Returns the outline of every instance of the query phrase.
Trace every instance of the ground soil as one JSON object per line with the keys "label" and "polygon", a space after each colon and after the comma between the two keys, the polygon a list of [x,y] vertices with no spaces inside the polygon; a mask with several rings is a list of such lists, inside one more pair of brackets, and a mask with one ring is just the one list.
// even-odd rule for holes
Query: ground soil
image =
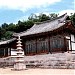
{"label": "ground soil", "polygon": [[0,68],[0,75],[75,75],[75,70],[74,72],[75,69],[38,69],[40,68],[34,69],[29,69],[18,71],[13,70],[10,68]]}

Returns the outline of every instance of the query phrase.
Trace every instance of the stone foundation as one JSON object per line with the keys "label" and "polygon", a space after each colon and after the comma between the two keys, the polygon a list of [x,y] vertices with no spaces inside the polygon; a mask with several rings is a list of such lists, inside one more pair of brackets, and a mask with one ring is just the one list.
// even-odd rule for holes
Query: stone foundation
{"label": "stone foundation", "polygon": [[14,64],[14,70],[25,70],[26,69],[26,65],[22,62],[18,62]]}
{"label": "stone foundation", "polygon": [[[58,68],[65,69],[63,68],[70,69],[75,69],[75,54],[67,53],[57,53],[53,54],[45,54],[39,55],[29,56],[25,56],[24,59],[23,63],[25,64],[27,68],[55,68],[60,69]],[[5,60],[6,64],[3,65],[10,65],[8,66],[12,65],[13,65],[13,64],[16,59],[17,58],[12,57],[10,58],[9,58]],[[18,66],[17,64],[15,67]],[[2,61],[2,63],[3,63],[3,62]],[[2,64],[1,63],[1,65],[2,65]],[[20,64],[19,65],[20,67]],[[21,68],[22,68],[22,67],[21,66]]]}
{"label": "stone foundation", "polygon": [[30,56],[26,56],[25,58],[25,62],[27,66],[27,67],[38,68],[58,68],[56,69],[60,68],[65,69],[63,68],[70,69],[68,68],[75,69],[75,55],[70,53],[57,53],[55,54],[50,54],[40,55]]}

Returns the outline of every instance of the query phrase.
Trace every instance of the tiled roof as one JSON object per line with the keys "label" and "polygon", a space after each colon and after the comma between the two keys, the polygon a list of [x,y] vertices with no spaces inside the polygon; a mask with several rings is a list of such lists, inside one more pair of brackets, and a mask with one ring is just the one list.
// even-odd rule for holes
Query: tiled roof
{"label": "tiled roof", "polygon": [[15,36],[25,36],[29,35],[36,34],[44,32],[52,31],[64,25],[67,17],[69,16],[66,14],[65,14],[61,16],[56,18],[56,19],[50,21],[50,20],[37,24],[35,24],[29,29],[27,31],[16,34],[13,35]]}
{"label": "tiled roof", "polygon": [[2,41],[1,40],[0,45],[7,44],[8,44],[13,41],[17,39],[15,38],[12,39],[4,41]]}

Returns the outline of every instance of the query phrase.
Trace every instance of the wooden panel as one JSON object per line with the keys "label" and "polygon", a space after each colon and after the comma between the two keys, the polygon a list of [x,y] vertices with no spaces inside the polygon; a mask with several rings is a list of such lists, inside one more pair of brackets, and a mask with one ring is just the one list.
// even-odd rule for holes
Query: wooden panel
{"label": "wooden panel", "polygon": [[49,52],[48,39],[46,38],[39,38],[37,41],[37,53],[42,53]]}
{"label": "wooden panel", "polygon": [[34,40],[29,40],[31,41],[26,41],[25,46],[25,53],[28,54],[35,54],[36,52],[36,41]]}
{"label": "wooden panel", "polygon": [[25,46],[26,55],[31,55],[43,53],[48,53],[49,51],[48,39],[43,37],[42,38],[40,37],[36,38],[38,39],[30,40],[26,41]]}
{"label": "wooden panel", "polygon": [[50,48],[51,52],[56,52],[61,51],[62,52],[64,48],[64,38],[61,36],[52,36],[50,39]]}

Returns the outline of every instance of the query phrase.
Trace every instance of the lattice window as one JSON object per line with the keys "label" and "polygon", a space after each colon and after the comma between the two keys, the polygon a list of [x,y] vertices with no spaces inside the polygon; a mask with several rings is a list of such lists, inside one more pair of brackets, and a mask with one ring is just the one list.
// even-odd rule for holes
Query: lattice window
{"label": "lattice window", "polygon": [[36,47],[35,40],[29,40],[31,41],[27,41],[25,47],[26,54],[27,53],[31,53],[36,52]]}
{"label": "lattice window", "polygon": [[4,56],[4,48],[1,48],[0,51],[0,56]]}
{"label": "lattice window", "polygon": [[64,39],[61,37],[57,36],[55,37],[51,37],[50,40],[50,46],[51,50],[59,49],[64,47]]}
{"label": "lattice window", "polygon": [[39,52],[43,52],[48,51],[48,39],[46,38],[39,38],[37,41],[37,51]]}

